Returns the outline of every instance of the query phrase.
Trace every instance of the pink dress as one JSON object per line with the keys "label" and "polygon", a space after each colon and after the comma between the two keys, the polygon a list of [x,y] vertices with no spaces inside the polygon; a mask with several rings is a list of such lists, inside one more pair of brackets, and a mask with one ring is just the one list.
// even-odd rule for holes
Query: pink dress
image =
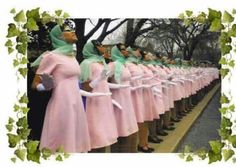
{"label": "pink dress", "polygon": [[[159,119],[159,115],[160,111],[158,111],[158,107],[151,87],[149,88],[144,88],[143,90],[144,102],[145,106],[145,110],[144,117],[145,121],[152,121],[154,119]],[[144,64],[139,64],[139,66],[143,71],[144,74],[143,79],[153,77],[153,73],[152,72],[148,67],[143,65]],[[143,81],[143,84],[150,85],[152,85],[153,84],[152,79],[151,80]]]}
{"label": "pink dress", "polygon": [[55,86],[53,90],[52,95],[47,106],[41,138],[40,143],[40,147],[41,149],[45,147],[50,149],[54,151],[62,145],[66,152],[86,152],[90,150],[90,140],[88,130],[88,126],[85,112],[83,106],[82,99],[79,91],[78,82],[79,77],[80,73],[80,67],[78,63],[74,57],[70,57],[56,54],[48,52],[50,53],[44,55],[42,60],[37,71],[37,74],[41,74],[45,73],[48,74],[53,75],[55,82]]}
{"label": "pink dress", "polygon": [[[88,97],[86,101],[86,111],[89,130],[90,139],[92,148],[99,148],[111,145],[117,141],[118,135],[116,123],[112,101],[111,96],[101,96],[97,97]],[[93,63],[90,65],[91,77],[90,75],[90,80],[94,80],[95,78],[99,77],[104,67],[102,64],[98,63]],[[95,88],[93,88],[92,92],[99,92],[106,93],[110,92],[110,91],[107,80],[105,79],[101,81],[100,81]]]}
{"label": "pink dress", "polygon": [[[158,114],[161,115],[159,114],[164,114],[165,110],[164,101],[164,94],[162,90],[161,82],[158,77],[157,75],[151,82],[154,84],[158,84],[154,87],[159,91],[158,95],[156,95],[154,96],[156,101],[156,103],[158,107]],[[157,72],[155,67],[151,64],[150,63],[147,67],[154,73],[156,73]]]}
{"label": "pink dress", "polygon": [[[116,123],[118,131],[118,135],[122,137],[128,136],[138,131],[137,121],[136,118],[134,109],[131,95],[131,91],[130,87],[126,87],[126,88],[115,89],[111,89],[112,94],[112,98],[115,100],[122,106],[123,110],[121,111],[120,109],[116,108],[114,108],[114,112],[116,120]],[[123,70],[121,76],[121,83],[118,84],[130,85],[130,82],[131,75],[128,69],[124,65]],[[109,65],[111,70],[114,71],[115,67],[115,62],[111,62]],[[116,83],[115,79],[113,77],[112,82],[115,83]]]}
{"label": "pink dress", "polygon": [[[131,92],[132,100],[137,122],[140,123],[144,122],[144,118],[143,113],[144,113],[144,109],[143,94],[143,89],[141,88],[136,90],[135,90]],[[129,69],[129,73],[130,71],[132,77],[143,75],[143,73],[142,69],[135,64],[131,63],[126,63],[125,66]],[[129,83],[131,83],[131,86],[138,86],[142,85],[142,83],[139,78],[138,80],[133,80]]]}

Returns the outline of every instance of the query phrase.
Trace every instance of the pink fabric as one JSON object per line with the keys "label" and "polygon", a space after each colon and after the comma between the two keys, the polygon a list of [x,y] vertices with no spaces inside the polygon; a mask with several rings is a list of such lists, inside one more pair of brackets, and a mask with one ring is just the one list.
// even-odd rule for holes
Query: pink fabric
{"label": "pink fabric", "polygon": [[[143,92],[144,94],[144,98],[145,110],[144,119],[148,121],[152,121],[154,119],[159,119],[159,113],[162,112],[157,110],[159,110],[153,93],[151,87],[149,88],[144,88]],[[140,68],[142,69],[144,74],[143,79],[153,77],[153,73],[152,72],[148,67],[141,64],[139,64]],[[150,85],[155,83],[152,82],[152,78],[151,80],[143,81],[143,84]]]}
{"label": "pink fabric", "polygon": [[78,78],[80,74],[80,68],[78,63],[75,58],[66,56],[50,53],[45,55],[44,55],[42,60],[37,71],[37,74],[41,74],[46,73],[54,76],[55,82],[55,87],[53,90],[51,98],[47,106],[41,138],[40,143],[40,149],[46,147],[54,151],[60,146],[63,145],[65,152],[86,152],[90,150],[90,140],[88,130],[88,126],[85,112],[83,106],[82,99],[79,91],[78,82]]}
{"label": "pink fabric", "polygon": [[[112,103],[111,98],[110,96],[102,96],[98,97],[88,97],[86,101],[86,111],[88,123],[91,145],[92,148],[98,148],[108,146],[116,142],[118,137],[118,135],[115,116]],[[93,80],[99,76],[104,68],[103,64],[97,63],[92,63],[90,67],[91,73],[90,80]],[[105,79],[101,81],[100,81],[97,86],[93,88],[92,92],[101,92],[105,93],[110,92],[107,80]]]}
{"label": "pink fabric", "polygon": [[[138,131],[138,128],[135,113],[134,109],[131,95],[131,91],[130,87],[126,88],[116,89],[111,89],[112,93],[112,98],[118,102],[122,107],[123,109],[122,111],[117,108],[114,108],[114,112],[118,131],[118,135],[122,137],[128,136]],[[121,76],[121,83],[118,84],[130,85],[130,81],[131,75],[127,67],[124,66]],[[109,63],[109,64],[111,71],[114,71],[115,67],[115,63],[113,62]],[[116,82],[113,77],[113,80],[112,78],[113,83],[117,83]]]}
{"label": "pink fabric", "polygon": [[[144,122],[144,115],[143,117],[144,110],[144,106],[143,93],[143,89],[141,88],[134,91],[131,91],[132,100],[137,122],[140,123]],[[126,63],[125,65],[128,69],[132,77],[143,75],[143,71],[136,65],[132,63]],[[134,80],[130,82],[131,84],[131,86],[140,86],[142,83],[139,78],[138,80]]]}

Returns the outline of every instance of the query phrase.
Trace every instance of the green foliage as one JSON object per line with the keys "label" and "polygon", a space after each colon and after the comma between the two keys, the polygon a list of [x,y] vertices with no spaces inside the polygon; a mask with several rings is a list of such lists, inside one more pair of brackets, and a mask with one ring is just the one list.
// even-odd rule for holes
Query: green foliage
{"label": "green foliage", "polygon": [[217,11],[210,8],[208,8],[208,13],[209,11],[208,16],[208,20],[211,22],[216,19],[222,20],[221,19],[222,15],[220,11]]}
{"label": "green foliage", "polygon": [[28,98],[25,92],[20,98],[19,102],[22,103],[26,103],[27,105],[28,101]]}
{"label": "green foliage", "polygon": [[223,116],[221,120],[221,127],[223,128],[227,128],[232,126],[233,124],[230,119]]}
{"label": "green foliage", "polygon": [[195,154],[200,158],[203,160],[206,159],[207,155],[207,150],[203,147],[199,149],[198,149]]}
{"label": "green foliage", "polygon": [[37,151],[38,147],[39,141],[33,141],[32,140],[28,141],[28,142],[24,144],[27,149],[28,153],[33,154]]}
{"label": "green foliage", "polygon": [[229,103],[229,99],[224,93],[221,95],[220,102],[221,104],[228,103]]}
{"label": "green foliage", "polygon": [[19,141],[20,143],[20,138],[21,140],[20,136],[14,134],[8,133],[7,136],[8,136],[8,140],[9,146],[10,148],[14,148],[17,144]]}
{"label": "green foliage", "polygon": [[229,69],[227,68],[221,68],[220,71],[220,73],[223,78],[229,73]]}
{"label": "green foliage", "polygon": [[217,154],[212,151],[210,151],[208,152],[209,162],[208,163],[210,164],[217,161],[221,161],[222,157],[223,156],[219,153]]}
{"label": "green foliage", "polygon": [[193,161],[193,157],[190,155],[188,155],[186,159],[187,162],[192,161]]}
{"label": "green foliage", "polygon": [[15,8],[11,9],[10,13],[15,14],[16,12]]}
{"label": "green foliage", "polygon": [[228,137],[228,141],[231,143],[234,148],[236,148],[236,135],[233,135]]}
{"label": "green foliage", "polygon": [[25,22],[26,20],[25,14],[23,10],[22,9],[19,13],[18,12],[14,18],[15,21],[18,22]]}
{"label": "green foliage", "polygon": [[14,154],[20,159],[23,161],[24,161],[26,154],[26,149],[19,149],[15,150]]}
{"label": "green foliage", "polygon": [[217,19],[215,19],[211,22],[210,31],[217,32],[222,31],[220,30],[224,29],[224,25],[221,23],[221,19],[215,18]]}
{"label": "green foliage", "polygon": [[216,140],[214,141],[209,141],[209,143],[213,152],[213,153],[217,154],[221,153],[221,149],[223,148],[224,144],[225,143],[220,142],[222,141]]}
{"label": "green foliage", "polygon": [[38,150],[33,153],[28,153],[27,156],[27,160],[32,161],[38,163],[40,163],[40,155],[41,155],[39,150],[37,149]]}
{"label": "green foliage", "polygon": [[33,18],[29,18],[27,21],[27,23],[26,23],[24,28],[25,28],[30,31],[38,31],[39,29],[39,28],[36,22]]}
{"label": "green foliage", "polygon": [[8,33],[6,37],[8,38],[12,37],[19,36],[20,32],[20,31],[16,26],[15,24],[11,23],[9,24],[8,25]]}
{"label": "green foliage", "polygon": [[26,13],[27,19],[30,20],[30,19],[36,21],[36,22],[40,20],[40,16],[39,11],[40,8],[35,8],[37,9],[28,10]]}
{"label": "green foliage", "polygon": [[225,162],[226,161],[229,159],[235,154],[233,150],[232,149],[226,150],[228,149],[223,149],[222,152]]}
{"label": "green foliage", "polygon": [[223,15],[223,20],[221,20],[225,23],[230,23],[234,21],[234,17],[229,13],[228,13],[226,10]]}
{"label": "green foliage", "polygon": [[192,16],[193,12],[194,11],[190,11],[188,10],[187,9],[186,14],[188,17]]}
{"label": "green foliage", "polygon": [[236,24],[233,24],[231,28],[228,33],[229,33],[230,36],[235,37],[236,37]]}
{"label": "green foliage", "polygon": [[42,150],[42,156],[46,161],[52,154],[52,153],[50,149],[44,148]]}

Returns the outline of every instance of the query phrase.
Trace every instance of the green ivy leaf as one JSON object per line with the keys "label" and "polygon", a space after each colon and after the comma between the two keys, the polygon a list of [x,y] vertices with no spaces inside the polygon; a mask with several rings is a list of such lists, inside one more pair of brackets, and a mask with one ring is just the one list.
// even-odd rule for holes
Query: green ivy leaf
{"label": "green ivy leaf", "polygon": [[62,12],[62,10],[56,10],[55,13],[57,16],[60,16]]}
{"label": "green ivy leaf", "polygon": [[218,11],[208,8],[208,13],[209,11],[208,16],[208,18],[211,23],[214,19],[218,19],[221,20],[221,17],[222,15],[220,11]]}
{"label": "green ivy leaf", "polygon": [[229,110],[233,112],[235,111],[235,105],[233,104],[229,106]]}
{"label": "green ivy leaf", "polygon": [[28,70],[27,68],[19,68],[18,70],[23,77],[25,78],[27,74]]}
{"label": "green ivy leaf", "polygon": [[57,17],[56,22],[58,25],[62,25],[64,23],[64,19],[62,18],[58,18]]}
{"label": "green ivy leaf", "polygon": [[25,114],[27,114],[30,109],[27,107],[21,107],[22,112]]}
{"label": "green ivy leaf", "polygon": [[10,10],[10,13],[15,14],[16,12],[15,8],[14,8]]}
{"label": "green ivy leaf", "polygon": [[236,24],[233,24],[231,28],[228,33],[230,36],[235,37],[236,37]]}
{"label": "green ivy leaf", "polygon": [[10,148],[14,148],[20,140],[20,136],[13,134],[9,133],[7,134],[8,138],[9,146]]}
{"label": "green ivy leaf", "polygon": [[25,57],[24,56],[21,60],[21,64],[27,64],[28,63],[28,59]]}
{"label": "green ivy leaf", "polygon": [[222,155],[220,154],[215,154],[211,149],[208,153],[209,160],[209,164],[210,164],[217,161],[221,161],[222,157]]}
{"label": "green ivy leaf", "polygon": [[61,155],[57,155],[56,160],[57,161],[63,161],[62,156]]}
{"label": "green ivy leaf", "polygon": [[202,23],[202,24],[206,22],[206,14],[203,12],[201,13],[195,18],[197,22]]}
{"label": "green ivy leaf", "polygon": [[228,141],[232,144],[235,149],[236,147],[236,135],[233,135],[228,137]]}
{"label": "green ivy leaf", "polygon": [[230,69],[224,68],[226,69],[222,68],[220,69],[220,73],[223,78],[228,74],[229,70]]}
{"label": "green ivy leaf", "polygon": [[235,154],[233,150],[231,149],[227,150],[229,149],[223,149],[222,151],[225,162],[226,161],[229,159]]}
{"label": "green ivy leaf", "polygon": [[191,155],[188,155],[186,159],[187,162],[192,161],[193,161],[193,159]]}
{"label": "green ivy leaf", "polygon": [[26,27],[28,31],[38,31],[39,29],[39,28],[36,22],[33,18],[29,18],[26,24],[25,25],[25,29]]}
{"label": "green ivy leaf", "polygon": [[230,129],[222,129],[224,128],[220,129],[219,132],[218,130],[219,134],[223,140],[227,140],[230,135],[232,134],[232,130]]}
{"label": "green ivy leaf", "polygon": [[178,17],[182,20],[186,19],[185,18],[185,17],[184,13],[181,13],[181,15],[180,13]]}
{"label": "green ivy leaf", "polygon": [[227,64],[231,67],[234,68],[235,64],[235,62],[236,61],[232,60]]}
{"label": "green ivy leaf", "polygon": [[[22,129],[18,129],[17,132],[21,138],[21,139],[26,140],[27,139],[29,135],[31,130],[26,128],[20,128]],[[27,126],[28,126],[28,125],[27,124]]]}
{"label": "green ivy leaf", "polygon": [[11,37],[18,36],[20,34],[20,30],[17,28],[15,24],[11,23],[9,24],[8,25],[8,33],[6,37],[10,38]]}
{"label": "green ivy leaf", "polygon": [[40,163],[40,151],[38,150],[33,153],[32,154],[30,153],[27,154],[27,160],[32,161],[38,163]]}
{"label": "green ivy leaf", "polygon": [[13,127],[13,125],[12,124],[9,124],[5,125],[6,129],[10,132],[12,131]]}
{"label": "green ivy leaf", "polygon": [[19,64],[18,60],[14,59],[13,62],[13,66],[15,67],[19,65]]}
{"label": "green ivy leaf", "polygon": [[20,98],[19,101],[21,103],[28,103],[28,98],[25,92]]}
{"label": "green ivy leaf", "polygon": [[222,57],[219,62],[220,64],[225,65],[227,64],[227,61],[225,57]]}
{"label": "green ivy leaf", "polygon": [[214,32],[218,32],[222,30],[224,27],[222,23],[221,24],[221,19],[216,18],[216,19],[213,20],[210,27],[210,31]]}
{"label": "green ivy leaf", "polygon": [[37,21],[41,20],[40,19],[40,18],[39,9],[40,9],[38,6],[38,8],[30,10],[29,9],[26,13],[26,17],[27,15],[28,20],[31,19]]}
{"label": "green ivy leaf", "polygon": [[188,10],[187,9],[186,14],[189,18],[191,15],[192,17],[193,11]]}
{"label": "green ivy leaf", "polygon": [[223,116],[221,120],[221,126],[222,128],[231,127],[232,125],[232,123],[230,119]]}
{"label": "green ivy leaf", "polygon": [[64,153],[63,156],[64,154],[64,158],[69,158],[70,154],[68,153]]}
{"label": "green ivy leaf", "polygon": [[52,18],[47,12],[43,12],[42,15],[42,19],[41,20],[42,24],[46,24],[50,22],[52,19]]}
{"label": "green ivy leaf", "polygon": [[33,141],[32,140],[28,141],[26,144],[25,142],[26,149],[27,147],[27,152],[31,154],[35,153],[36,152],[38,147],[39,141]]}
{"label": "green ivy leaf", "polygon": [[65,12],[64,11],[63,18],[67,18],[71,16],[67,13]]}
{"label": "green ivy leaf", "polygon": [[61,146],[59,146],[56,150],[57,153],[63,153],[64,152],[64,148],[61,144]]}
{"label": "green ivy leaf", "polygon": [[15,122],[13,118],[9,117],[8,122],[8,124],[11,124]]}
{"label": "green ivy leaf", "polygon": [[16,125],[19,127],[23,127],[26,128],[28,127],[28,123],[27,118],[26,116],[19,118],[17,122],[16,121]]}
{"label": "green ivy leaf", "polygon": [[20,53],[24,55],[26,54],[27,44],[28,43],[23,43],[21,44],[17,44],[16,46],[16,50]]}
{"label": "green ivy leaf", "polygon": [[222,104],[227,103],[229,103],[229,101],[228,97],[224,94],[222,94],[220,100],[221,105]]}
{"label": "green ivy leaf", "polygon": [[221,48],[222,55],[226,55],[226,54],[230,53],[231,49],[232,51],[232,46],[230,45],[222,45]]}
{"label": "green ivy leaf", "polygon": [[181,159],[184,159],[185,155],[184,153],[180,153],[178,154]]}
{"label": "green ivy leaf", "polygon": [[14,50],[12,47],[8,47],[8,54],[11,54]]}
{"label": "green ivy leaf", "polygon": [[219,38],[221,45],[225,45],[227,43],[231,43],[232,40],[230,36],[227,32],[221,32],[220,38]]}
{"label": "green ivy leaf", "polygon": [[13,45],[13,43],[9,38],[5,44],[6,47],[12,47]]}
{"label": "green ivy leaf", "polygon": [[14,112],[18,111],[20,108],[20,106],[16,104],[14,106]]}
{"label": "green ivy leaf", "polygon": [[44,148],[42,150],[42,156],[46,161],[52,154],[52,153],[50,149]]}
{"label": "green ivy leaf", "polygon": [[184,21],[184,25],[187,26],[189,26],[192,22],[192,20],[190,19],[185,19]]}
{"label": "green ivy leaf", "polygon": [[236,9],[233,9],[232,12],[232,14],[236,14]]}
{"label": "green ivy leaf", "polygon": [[22,10],[17,14],[16,15],[14,18],[15,21],[18,22],[25,22],[26,20],[25,14],[23,10]]}
{"label": "green ivy leaf", "polygon": [[234,17],[229,13],[226,11],[224,11],[223,18],[223,22],[226,23],[230,23],[234,21]]}
{"label": "green ivy leaf", "polygon": [[24,161],[26,154],[26,149],[19,149],[15,150],[14,154],[20,159],[23,161]]}
{"label": "green ivy leaf", "polygon": [[198,149],[196,152],[197,156],[201,158],[203,160],[207,157],[207,153],[206,149],[202,147],[203,148]]}
{"label": "green ivy leaf", "polygon": [[22,31],[19,35],[16,40],[19,44],[19,41],[21,43],[25,43],[30,42],[30,40],[27,34],[27,32],[23,31]]}
{"label": "green ivy leaf", "polygon": [[192,148],[190,147],[192,146],[186,145],[184,147],[184,153],[189,153],[193,152]]}
{"label": "green ivy leaf", "polygon": [[217,154],[221,153],[221,149],[223,148],[224,144],[225,143],[220,142],[222,141],[216,140],[214,141],[209,141],[209,143],[213,152],[213,153]]}
{"label": "green ivy leaf", "polygon": [[14,163],[16,162],[16,158],[14,157],[10,159],[12,160],[11,161]]}

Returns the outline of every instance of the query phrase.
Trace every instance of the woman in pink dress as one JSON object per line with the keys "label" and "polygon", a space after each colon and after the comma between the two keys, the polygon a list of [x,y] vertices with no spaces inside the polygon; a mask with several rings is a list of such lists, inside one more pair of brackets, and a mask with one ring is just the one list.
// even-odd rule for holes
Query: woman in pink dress
{"label": "woman in pink dress", "polygon": [[114,71],[114,77],[111,78],[109,82],[115,83],[117,85],[122,85],[118,87],[113,86],[113,88],[110,86],[112,93],[112,98],[114,99],[122,106],[123,110],[121,112],[118,108],[114,108],[115,117],[116,119],[116,123],[118,130],[118,136],[119,134],[118,142],[112,145],[111,148],[111,152],[125,152],[129,153],[133,152],[137,152],[137,133],[138,129],[137,122],[135,114],[132,100],[131,93],[130,81],[131,75],[127,67],[125,67],[126,56],[128,56],[128,52],[123,44],[118,44],[112,48],[111,53],[111,57],[113,61],[113,62],[109,63],[109,64],[111,71]]}
{"label": "woman in pink dress", "polygon": [[136,90],[132,91],[132,98],[136,116],[136,121],[137,119],[139,129],[138,136],[139,138],[138,151],[141,151],[147,153],[153,152],[155,150],[153,148],[149,147],[148,142],[148,124],[149,123],[145,122],[145,111],[146,113],[143,94],[143,90],[142,81],[141,79],[143,75],[143,70],[138,66],[139,62],[140,61],[138,57],[141,56],[139,49],[138,49],[135,51],[134,52],[132,48],[128,48],[129,53],[129,57],[127,58],[125,66],[128,68],[131,74],[131,84],[132,86],[137,88]]}
{"label": "woman in pink dress", "polygon": [[61,146],[63,147],[66,152],[87,152],[91,149],[86,114],[84,110],[82,101],[78,85],[78,83],[80,72],[80,67],[75,57],[72,44],[77,40],[74,32],[62,32],[61,28],[57,25],[51,30],[50,35],[53,46],[55,50],[47,52],[38,58],[32,65],[35,66],[39,65],[32,87],[40,91],[53,89],[52,95],[47,107],[40,143],[40,149],[44,148],[48,148],[54,151]]}
{"label": "woman in pink dress", "polygon": [[[90,138],[92,151],[90,152],[105,152],[106,147],[117,142],[118,134],[113,106],[112,104],[112,100],[111,96],[101,97],[88,97],[86,100],[86,112],[88,124]],[[109,68],[104,59],[105,53],[105,48],[98,41],[92,40],[94,41],[86,43],[83,49],[83,57],[85,58],[80,65],[82,73],[80,78],[85,87],[89,88],[92,92],[96,92],[109,93],[110,91],[109,86],[107,81],[109,70]],[[121,110],[116,112],[122,112]]]}

